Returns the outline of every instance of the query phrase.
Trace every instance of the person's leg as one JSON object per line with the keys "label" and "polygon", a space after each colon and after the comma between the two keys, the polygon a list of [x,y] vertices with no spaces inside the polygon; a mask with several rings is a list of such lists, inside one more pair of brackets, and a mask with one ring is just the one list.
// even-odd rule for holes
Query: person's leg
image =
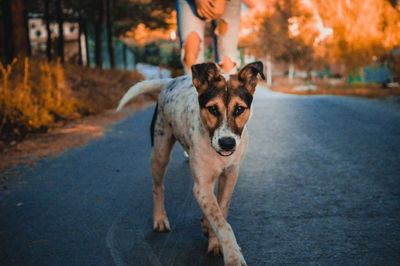
{"label": "person's leg", "polygon": [[199,57],[199,53],[201,40],[198,34],[194,31],[192,31],[185,39],[182,49],[182,59],[185,69],[189,69],[192,65],[196,64],[197,60]]}
{"label": "person's leg", "polygon": [[204,31],[205,21],[201,19],[194,14],[194,8],[189,5],[187,1],[183,0],[177,0],[176,3],[178,26],[178,33],[180,38],[181,50],[181,58],[184,68],[186,74],[191,74],[190,67],[195,64],[204,62]]}
{"label": "person's leg", "polygon": [[224,12],[220,18],[216,20],[216,27],[214,32],[217,36],[217,40],[218,62],[225,73],[235,73],[240,64],[238,53],[238,40],[240,21],[240,16],[241,0],[227,0]]}

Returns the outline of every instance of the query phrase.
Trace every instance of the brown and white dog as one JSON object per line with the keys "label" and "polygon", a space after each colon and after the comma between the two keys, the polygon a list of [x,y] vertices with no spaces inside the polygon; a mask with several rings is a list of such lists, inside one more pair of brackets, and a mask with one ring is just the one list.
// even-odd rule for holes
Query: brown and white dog
{"label": "brown and white dog", "polygon": [[[208,252],[214,255],[219,255],[223,254],[225,265],[247,265],[231,227],[226,221],[231,197],[237,178],[240,163],[244,156],[248,141],[246,124],[251,114],[251,104],[258,80],[259,75],[264,79],[262,62],[256,62],[247,65],[235,75],[226,76],[220,73],[216,64],[212,63],[205,63],[192,66],[192,77],[185,76],[174,79],[145,81],[137,84],[130,89],[121,100],[117,110],[121,109],[128,101],[146,92],[160,92],[151,125],[151,138],[152,142],[151,163],[153,183],[154,214],[153,219],[155,231],[162,232],[171,230],[164,206],[164,194],[163,179],[173,146],[178,140],[189,156],[189,162],[194,180],[193,193],[203,213],[201,221],[204,234],[209,237]],[[216,198],[213,192],[215,184],[218,179],[218,192]]]}

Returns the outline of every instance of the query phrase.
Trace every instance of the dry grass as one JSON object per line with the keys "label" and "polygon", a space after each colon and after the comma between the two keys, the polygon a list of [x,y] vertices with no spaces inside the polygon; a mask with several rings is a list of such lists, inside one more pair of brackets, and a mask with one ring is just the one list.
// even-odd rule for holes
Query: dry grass
{"label": "dry grass", "polygon": [[[56,155],[72,147],[85,144],[91,139],[101,137],[109,124],[113,124],[130,113],[128,112],[114,113],[120,99],[130,86],[145,78],[138,72],[114,70],[100,70],[66,64],[62,65],[58,62],[47,63],[46,61],[25,59],[21,61],[16,61],[8,66],[1,66],[0,89],[0,187],[7,191],[6,181],[19,175],[18,166],[21,162],[28,165],[35,164],[36,160],[44,156]],[[140,97],[129,104],[128,108],[137,110],[142,109],[155,102],[158,95],[149,94]]]}
{"label": "dry grass", "polygon": [[26,58],[22,60],[15,59],[12,64],[5,67],[0,64],[0,68],[2,75],[0,84],[0,106],[1,110],[0,119],[0,138],[6,139],[14,137],[20,137],[31,131],[39,131],[56,126],[59,121],[64,120],[76,119],[79,115],[76,111],[77,101],[70,94],[65,82],[64,73],[62,66],[59,62],[47,63],[49,62],[33,62]]}
{"label": "dry grass", "polygon": [[20,140],[32,133],[39,132],[46,132],[62,126],[68,121],[75,120],[87,115],[100,113],[108,109],[115,108],[119,100],[128,88],[135,83],[145,78],[137,72],[114,70],[100,70],[70,65],[63,65],[59,62],[49,62],[37,59],[31,60],[27,59],[16,60],[11,64],[6,66],[0,65],[1,74],[0,79],[0,140],[7,142],[14,140]]}
{"label": "dry grass", "polygon": [[72,92],[72,95],[76,98],[81,99],[81,103],[79,111],[82,114],[98,114],[106,110],[112,109],[116,108],[117,104],[129,87],[142,80],[144,80],[144,76],[136,71],[110,70],[93,69],[74,65],[65,65],[65,74],[68,85]]}

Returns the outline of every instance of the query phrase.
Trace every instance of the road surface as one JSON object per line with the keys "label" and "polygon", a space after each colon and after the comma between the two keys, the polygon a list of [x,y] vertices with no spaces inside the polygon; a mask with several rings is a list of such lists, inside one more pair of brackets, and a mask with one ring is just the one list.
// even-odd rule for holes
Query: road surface
{"label": "road surface", "polygon": [[[386,101],[327,96],[295,96],[273,93],[258,86],[254,104],[254,114],[249,124],[250,141],[247,155],[241,166],[238,182],[233,196],[228,220],[232,227],[249,265],[299,265],[308,264],[335,265],[400,265],[400,105]],[[206,256],[207,241],[202,235],[199,219],[202,214],[192,194],[192,181],[188,165],[179,146],[174,150],[165,181],[166,193],[166,208],[173,232],[161,234],[152,232],[152,199],[149,161],[150,149],[149,128],[154,107],[135,112],[108,130],[104,137],[90,142],[85,147],[76,147],[55,158],[42,159],[34,167],[20,166],[21,176],[8,181],[7,190],[0,192],[0,265],[223,265],[223,260]]]}

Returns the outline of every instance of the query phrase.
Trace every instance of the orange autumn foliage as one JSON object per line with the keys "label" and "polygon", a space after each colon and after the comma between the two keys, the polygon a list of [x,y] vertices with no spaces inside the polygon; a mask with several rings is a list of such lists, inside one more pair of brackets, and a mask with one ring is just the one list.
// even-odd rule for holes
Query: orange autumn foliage
{"label": "orange autumn foliage", "polygon": [[4,134],[11,131],[15,135],[23,135],[27,132],[41,130],[56,127],[59,121],[73,119],[80,115],[77,114],[78,102],[71,94],[65,83],[64,70],[60,62],[33,61],[27,58],[20,60],[16,59],[10,64],[6,66],[0,64],[0,69],[1,73],[0,80],[0,137],[5,138]]}

